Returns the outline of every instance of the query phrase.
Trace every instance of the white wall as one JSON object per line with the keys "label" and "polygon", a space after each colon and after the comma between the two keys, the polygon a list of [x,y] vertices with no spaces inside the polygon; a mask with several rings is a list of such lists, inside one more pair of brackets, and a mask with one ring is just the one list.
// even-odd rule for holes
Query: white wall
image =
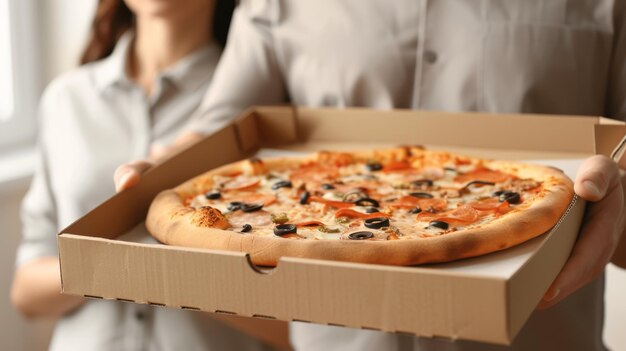
{"label": "white wall", "polygon": [[[19,220],[19,208],[21,200],[28,186],[29,179],[20,179],[7,183],[0,182],[0,349],[15,351],[35,351],[47,349],[53,326],[53,320],[30,322],[26,321],[11,307],[9,299],[9,290],[13,276],[15,251],[21,237],[21,228]],[[76,66],[87,36],[87,30],[95,9],[96,0],[47,0],[38,2],[39,27],[37,29],[41,51],[41,61],[43,76],[40,80],[47,83],[55,76]]]}
{"label": "white wall", "polygon": [[70,69],[77,65],[86,41],[90,23],[95,11],[96,0],[49,0],[40,2],[41,35],[44,63],[43,61],[44,81],[48,82],[57,75]]}
{"label": "white wall", "polygon": [[607,269],[607,280],[605,296],[606,305],[605,314],[605,324],[604,337],[606,345],[613,351],[622,351],[626,350],[626,270],[622,269],[610,264]]}

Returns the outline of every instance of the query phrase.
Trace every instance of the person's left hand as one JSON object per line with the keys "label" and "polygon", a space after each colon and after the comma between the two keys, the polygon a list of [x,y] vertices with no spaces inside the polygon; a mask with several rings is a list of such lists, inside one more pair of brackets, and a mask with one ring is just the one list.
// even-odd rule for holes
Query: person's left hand
{"label": "person's left hand", "polygon": [[619,170],[617,164],[606,156],[594,156],[585,160],[581,166],[577,175],[574,188],[577,195],[589,202],[578,239],[567,262],[537,307],[539,309],[546,309],[556,304],[600,275],[610,260],[624,230],[624,219],[625,215],[624,196]]}
{"label": "person's left hand", "polygon": [[149,169],[154,166],[155,162],[182,150],[192,144],[202,139],[203,135],[198,133],[188,132],[181,134],[171,145],[153,144],[150,149],[149,158],[145,159],[137,160],[123,164],[117,167],[113,175],[116,192],[120,192],[130,188],[138,184],[143,174]]}

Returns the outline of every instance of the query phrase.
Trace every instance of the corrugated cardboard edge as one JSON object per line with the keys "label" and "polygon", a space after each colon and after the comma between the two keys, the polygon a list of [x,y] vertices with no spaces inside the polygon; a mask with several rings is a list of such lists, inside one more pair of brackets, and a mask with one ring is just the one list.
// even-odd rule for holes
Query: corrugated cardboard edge
{"label": "corrugated cardboard edge", "polygon": [[626,153],[626,132],[625,130],[624,135],[624,136],[615,149],[611,152],[610,156],[614,161],[619,163],[619,162],[624,156],[625,151]]}
{"label": "corrugated cardboard edge", "polygon": [[[508,317],[507,322],[509,333],[509,341],[512,342],[532,313],[547,289],[557,276],[568,257],[575,243],[579,226],[582,220],[585,208],[585,201],[574,195],[573,200],[554,228],[546,235],[550,236],[544,240],[541,246],[520,270],[512,277],[507,285],[508,305]],[[545,287],[543,289],[528,289],[529,286]]]}
{"label": "corrugated cardboard edge", "polygon": [[[557,276],[572,250],[578,235],[576,228],[580,227],[585,210],[585,200],[575,195],[566,211],[555,226],[548,234],[552,239],[544,241],[542,245],[534,254],[533,259],[528,261],[510,281],[507,290],[509,304],[508,308],[510,312],[508,322],[511,342],[518,333],[543,296],[543,291],[529,292],[526,288],[531,281],[537,282],[538,277],[542,278],[540,285],[548,288]],[[600,117],[594,128],[594,141],[596,154],[608,156],[617,162],[622,156],[626,147],[626,126],[621,122]],[[552,267],[550,271],[546,271],[546,267]],[[562,261],[561,265],[554,263]],[[546,251],[552,254],[546,255]]]}
{"label": "corrugated cardboard edge", "polygon": [[261,146],[275,146],[299,142],[296,113],[297,109],[294,107],[254,107],[247,110],[233,122],[237,132],[237,137],[241,150],[246,153],[252,153],[259,150]]}
{"label": "corrugated cardboard edge", "polygon": [[[467,113],[449,112],[435,112],[419,110],[378,110],[359,108],[341,109],[297,107],[296,112],[299,135],[305,141],[312,139],[325,141],[340,133],[343,140],[347,142],[368,140],[374,142],[381,141],[381,130],[390,129],[390,120],[386,115],[393,114],[393,121],[402,124],[429,123],[433,113],[437,115],[437,123],[442,133],[427,132],[419,129],[393,128],[395,142],[402,144],[406,144],[416,140],[425,145],[441,145],[442,134],[448,139],[462,141],[462,146],[470,148],[483,146],[486,139],[507,149],[553,151],[555,135],[583,135],[592,130],[594,125],[601,123],[599,117],[590,117],[559,115],[545,115],[525,114],[521,119],[519,114],[500,114],[471,112]],[[569,138],[558,150],[566,149],[573,153],[593,149],[594,138],[585,138],[584,142]],[[477,123],[491,126],[491,128],[474,128]],[[562,130],[563,120],[568,120],[568,130]],[[514,131],[531,130],[534,132],[522,134]],[[315,125],[317,120],[327,121],[321,125]],[[350,133],[358,125],[359,133]],[[493,133],[492,130],[507,131],[503,133]],[[369,123],[363,123],[365,118]],[[467,123],[463,120],[467,116]]]}
{"label": "corrugated cardboard edge", "polygon": [[[445,273],[411,267],[394,267],[289,258],[282,259],[274,270],[264,274],[252,268],[246,254],[112,241],[107,239],[86,237],[65,234],[59,239],[61,254],[67,257],[63,268],[64,272],[76,278],[64,285],[64,292],[95,298],[112,299],[163,306],[245,316],[325,324],[432,337],[459,338],[476,337],[500,343],[507,343],[504,315],[496,312],[505,306],[505,281],[468,276],[458,273]],[[355,291],[368,291],[371,301],[363,301],[354,298]],[[502,325],[500,332],[484,325]],[[466,291],[466,294],[451,294],[446,291]],[[113,278],[119,283],[116,287],[108,284]],[[482,294],[471,294],[472,290],[482,290]],[[305,295],[307,300],[306,304],[298,303]],[[332,286],[332,289],[320,289],[319,286]],[[170,282],[179,282],[176,287],[169,286]],[[503,307],[496,309],[488,308],[495,305]],[[419,335],[411,331],[421,329]],[[477,318],[484,323],[476,323]]]}

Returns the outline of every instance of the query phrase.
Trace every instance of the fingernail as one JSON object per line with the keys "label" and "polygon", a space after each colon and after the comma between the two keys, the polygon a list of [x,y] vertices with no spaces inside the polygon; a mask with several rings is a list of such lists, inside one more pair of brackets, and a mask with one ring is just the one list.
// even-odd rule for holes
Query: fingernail
{"label": "fingernail", "polygon": [[590,193],[596,198],[602,198],[603,195],[599,188],[591,181],[587,180],[584,180],[582,184],[586,191]]}
{"label": "fingernail", "polygon": [[549,302],[555,299],[560,293],[560,289],[556,289],[552,291],[545,294],[543,298],[544,301]]}
{"label": "fingernail", "polygon": [[120,191],[128,182],[132,175],[131,172],[129,172],[127,171],[120,176],[119,181],[117,185],[117,191]]}

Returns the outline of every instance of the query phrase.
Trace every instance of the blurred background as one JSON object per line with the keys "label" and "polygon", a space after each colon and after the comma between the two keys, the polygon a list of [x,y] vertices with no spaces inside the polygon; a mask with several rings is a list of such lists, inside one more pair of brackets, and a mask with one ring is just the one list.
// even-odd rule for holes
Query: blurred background
{"label": "blurred background", "polygon": [[[96,0],[73,1],[69,0],[0,0],[0,350],[46,350],[54,321],[26,321],[12,309],[9,299],[9,290],[13,274],[15,251],[20,239],[19,205],[28,187],[32,171],[34,152],[34,140],[36,133],[35,117],[37,102],[41,91],[52,78],[76,66],[87,35],[88,27],[96,5]],[[626,350],[626,272],[610,265],[607,270],[606,308],[605,327],[605,343],[611,350]]]}

